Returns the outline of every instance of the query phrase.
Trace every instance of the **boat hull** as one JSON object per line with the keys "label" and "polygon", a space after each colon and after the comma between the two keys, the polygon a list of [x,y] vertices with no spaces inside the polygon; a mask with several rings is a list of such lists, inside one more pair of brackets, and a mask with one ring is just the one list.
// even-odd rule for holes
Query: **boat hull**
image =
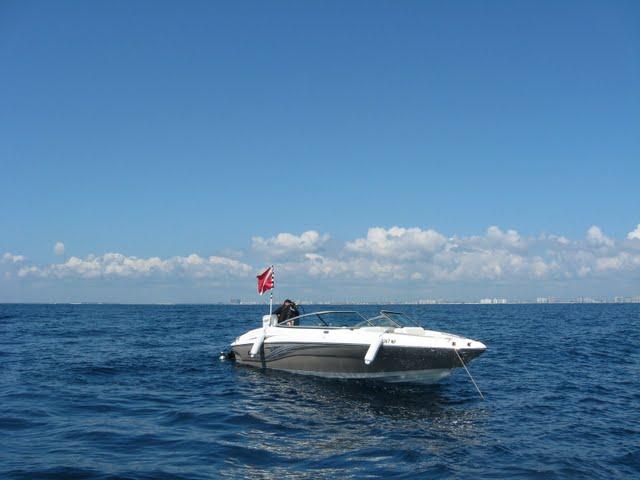
{"label": "boat hull", "polygon": [[[278,342],[265,342],[256,356],[250,356],[251,344],[234,345],[233,350],[237,363],[262,368],[268,368],[300,374],[331,378],[354,379],[368,379],[396,383],[419,383],[426,384],[435,383],[450,374],[453,369],[462,366],[454,350],[450,348],[421,348],[383,345],[374,360],[369,366],[363,361],[369,345]],[[476,349],[459,349],[458,352],[466,363],[481,354],[484,350]]]}

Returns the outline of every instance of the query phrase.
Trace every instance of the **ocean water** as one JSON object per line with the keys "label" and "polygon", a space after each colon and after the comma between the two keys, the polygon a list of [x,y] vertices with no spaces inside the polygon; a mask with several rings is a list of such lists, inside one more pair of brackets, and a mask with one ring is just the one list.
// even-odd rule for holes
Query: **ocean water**
{"label": "ocean water", "polygon": [[354,384],[251,369],[218,360],[218,354],[234,337],[257,325],[265,307],[244,306],[0,305],[0,478],[16,479],[121,478],[141,479],[278,478],[587,478],[591,479],[640,478],[640,305],[580,305],[410,306],[394,307],[416,316],[426,327],[454,332],[484,341],[489,350],[469,366],[487,400],[482,401],[461,369],[434,387],[394,387],[365,383]]}

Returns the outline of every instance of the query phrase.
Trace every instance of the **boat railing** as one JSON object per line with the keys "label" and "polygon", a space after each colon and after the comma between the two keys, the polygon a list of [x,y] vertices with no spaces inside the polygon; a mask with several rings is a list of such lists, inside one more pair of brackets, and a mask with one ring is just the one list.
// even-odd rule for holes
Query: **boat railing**
{"label": "boat railing", "polygon": [[[405,313],[396,311],[386,310],[381,310],[380,315],[385,317],[400,327],[409,326],[414,326],[423,328],[418,324],[415,320]],[[400,324],[394,316],[399,316],[403,320],[406,325]]]}
{"label": "boat railing", "polygon": [[[342,315],[346,314],[357,315],[361,319],[360,323],[365,322],[368,326],[373,326],[366,317],[357,311],[343,310],[336,311],[335,310],[312,312],[300,315],[278,322],[276,326],[292,327],[296,327],[300,325],[293,325],[295,322],[299,323],[300,319],[316,316],[321,323],[323,324],[318,327],[327,328],[342,328],[331,325],[322,318],[322,315]],[[313,326],[306,326],[306,328],[310,328]]]}

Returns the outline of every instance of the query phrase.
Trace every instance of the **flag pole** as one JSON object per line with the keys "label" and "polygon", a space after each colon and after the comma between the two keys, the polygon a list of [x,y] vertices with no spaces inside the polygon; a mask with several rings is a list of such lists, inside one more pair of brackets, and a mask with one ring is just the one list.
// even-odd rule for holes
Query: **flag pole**
{"label": "flag pole", "polygon": [[275,273],[273,265],[271,267],[272,271],[272,275],[273,287],[270,291],[270,308],[269,312],[270,318],[272,314],[273,296],[273,290],[275,287]]}

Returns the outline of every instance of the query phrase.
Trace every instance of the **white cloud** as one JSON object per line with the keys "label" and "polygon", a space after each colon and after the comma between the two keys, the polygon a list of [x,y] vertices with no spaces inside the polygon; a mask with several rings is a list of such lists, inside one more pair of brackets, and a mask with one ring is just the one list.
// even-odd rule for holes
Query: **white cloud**
{"label": "white cloud", "polygon": [[282,233],[270,238],[265,238],[258,236],[252,237],[252,245],[254,249],[273,257],[284,256],[294,254],[301,254],[317,252],[329,239],[329,235],[325,234],[321,235],[316,231],[310,230],[304,232],[300,235],[296,235],[289,233]]}
{"label": "white cloud", "polygon": [[543,239],[541,240],[548,239],[551,241],[556,242],[562,245],[568,245],[571,243],[570,240],[563,236],[559,236],[551,234],[547,236],[543,235],[539,238]]}
{"label": "white cloud", "polygon": [[129,256],[117,253],[70,258],[64,262],[45,265],[30,264],[24,256],[5,253],[2,257],[2,269],[11,272],[11,278],[166,278],[246,278],[241,281],[251,287],[253,274],[264,266],[264,254],[280,259],[275,263],[280,280],[300,285],[319,285],[326,280],[323,290],[342,291],[348,287],[352,292],[367,291],[367,287],[380,285],[392,291],[401,285],[419,288],[434,288],[446,284],[455,286],[475,285],[482,289],[492,285],[529,284],[540,281],[544,285],[560,282],[573,282],[577,285],[589,279],[599,279],[603,282],[636,282],[640,275],[640,250],[635,238],[615,240],[606,236],[599,227],[593,225],[582,239],[573,239],[551,234],[524,236],[513,230],[491,226],[481,235],[448,237],[432,229],[395,227],[389,228],[371,227],[365,236],[344,242],[342,246],[328,243],[329,236],[311,230],[298,235],[282,233],[270,238],[253,237],[253,250],[247,263],[225,256],[202,256],[195,254],[166,258]]}
{"label": "white cloud", "polygon": [[424,230],[417,228],[403,228],[395,226],[387,230],[380,227],[373,227],[368,230],[366,238],[360,238],[346,244],[345,250],[352,253],[370,255],[375,257],[404,259],[419,258],[433,253],[445,247],[447,240],[444,236],[432,229]]}
{"label": "white cloud", "polygon": [[64,243],[63,243],[59,241],[54,245],[54,253],[59,256],[64,254],[65,252],[65,248]]}
{"label": "white cloud", "polygon": [[26,257],[22,255],[15,255],[9,252],[7,252],[3,254],[2,259],[3,263],[18,263],[26,261]]}
{"label": "white cloud", "polygon": [[506,232],[496,226],[490,226],[486,231],[484,236],[475,236],[463,237],[455,236],[450,239],[451,243],[458,247],[465,249],[481,249],[485,250],[504,249],[511,251],[522,251],[526,249],[532,239],[526,239],[520,236],[516,230],[509,229]]}
{"label": "white cloud", "polygon": [[397,280],[406,278],[408,274],[405,270],[403,265],[387,261],[361,257],[356,257],[343,259],[324,256],[316,254],[306,254],[304,260],[297,262],[291,262],[281,266],[284,270],[293,274],[301,273],[315,277],[348,278],[393,280]]}
{"label": "white cloud", "polygon": [[504,233],[498,226],[492,226],[487,229],[486,237],[491,241],[497,244],[506,246],[507,247],[514,247],[518,248],[523,246],[521,238],[517,231],[511,229]]}
{"label": "white cloud", "polygon": [[236,260],[217,256],[204,257],[194,254],[185,257],[177,256],[166,259],[162,259],[158,257],[140,258],[133,256],[128,256],[118,253],[107,253],[100,256],[90,255],[84,258],[72,257],[63,263],[41,266],[25,266],[18,271],[18,276],[22,277],[63,278],[73,277],[82,278],[115,277],[130,277],[169,276],[173,275],[197,278],[211,277],[218,275],[246,276],[253,272],[252,267]]}
{"label": "white cloud", "polygon": [[613,247],[614,243],[612,239],[603,234],[602,230],[598,227],[594,225],[588,229],[587,234],[587,242],[593,246],[602,247]]}
{"label": "white cloud", "polygon": [[301,260],[286,264],[287,271],[294,274],[358,280],[364,282],[387,282],[397,280],[415,281],[424,284],[446,282],[467,282],[479,284],[488,281],[532,281],[550,279],[563,280],[622,272],[640,272],[640,254],[622,242],[617,244],[595,225],[588,230],[586,240],[573,241],[558,235],[543,235],[536,237],[523,237],[514,230],[504,230],[492,225],[482,236],[446,237],[437,231],[429,229],[395,227],[388,229],[376,227],[369,229],[366,237],[346,242],[342,250],[331,255],[308,254]]}
{"label": "white cloud", "polygon": [[585,266],[581,266],[578,270],[578,276],[582,277],[586,277],[587,276],[591,273],[592,269],[589,267]]}
{"label": "white cloud", "polygon": [[627,239],[632,240],[640,240],[640,224],[638,224],[635,230],[632,231],[628,233],[627,238]]}
{"label": "white cloud", "polygon": [[[313,253],[309,253],[305,255],[304,267],[306,267],[307,273],[313,276],[334,276],[347,273],[350,265],[337,259],[327,258],[321,255]],[[301,265],[296,263],[284,264],[285,270],[293,271],[294,272],[300,269]]]}

